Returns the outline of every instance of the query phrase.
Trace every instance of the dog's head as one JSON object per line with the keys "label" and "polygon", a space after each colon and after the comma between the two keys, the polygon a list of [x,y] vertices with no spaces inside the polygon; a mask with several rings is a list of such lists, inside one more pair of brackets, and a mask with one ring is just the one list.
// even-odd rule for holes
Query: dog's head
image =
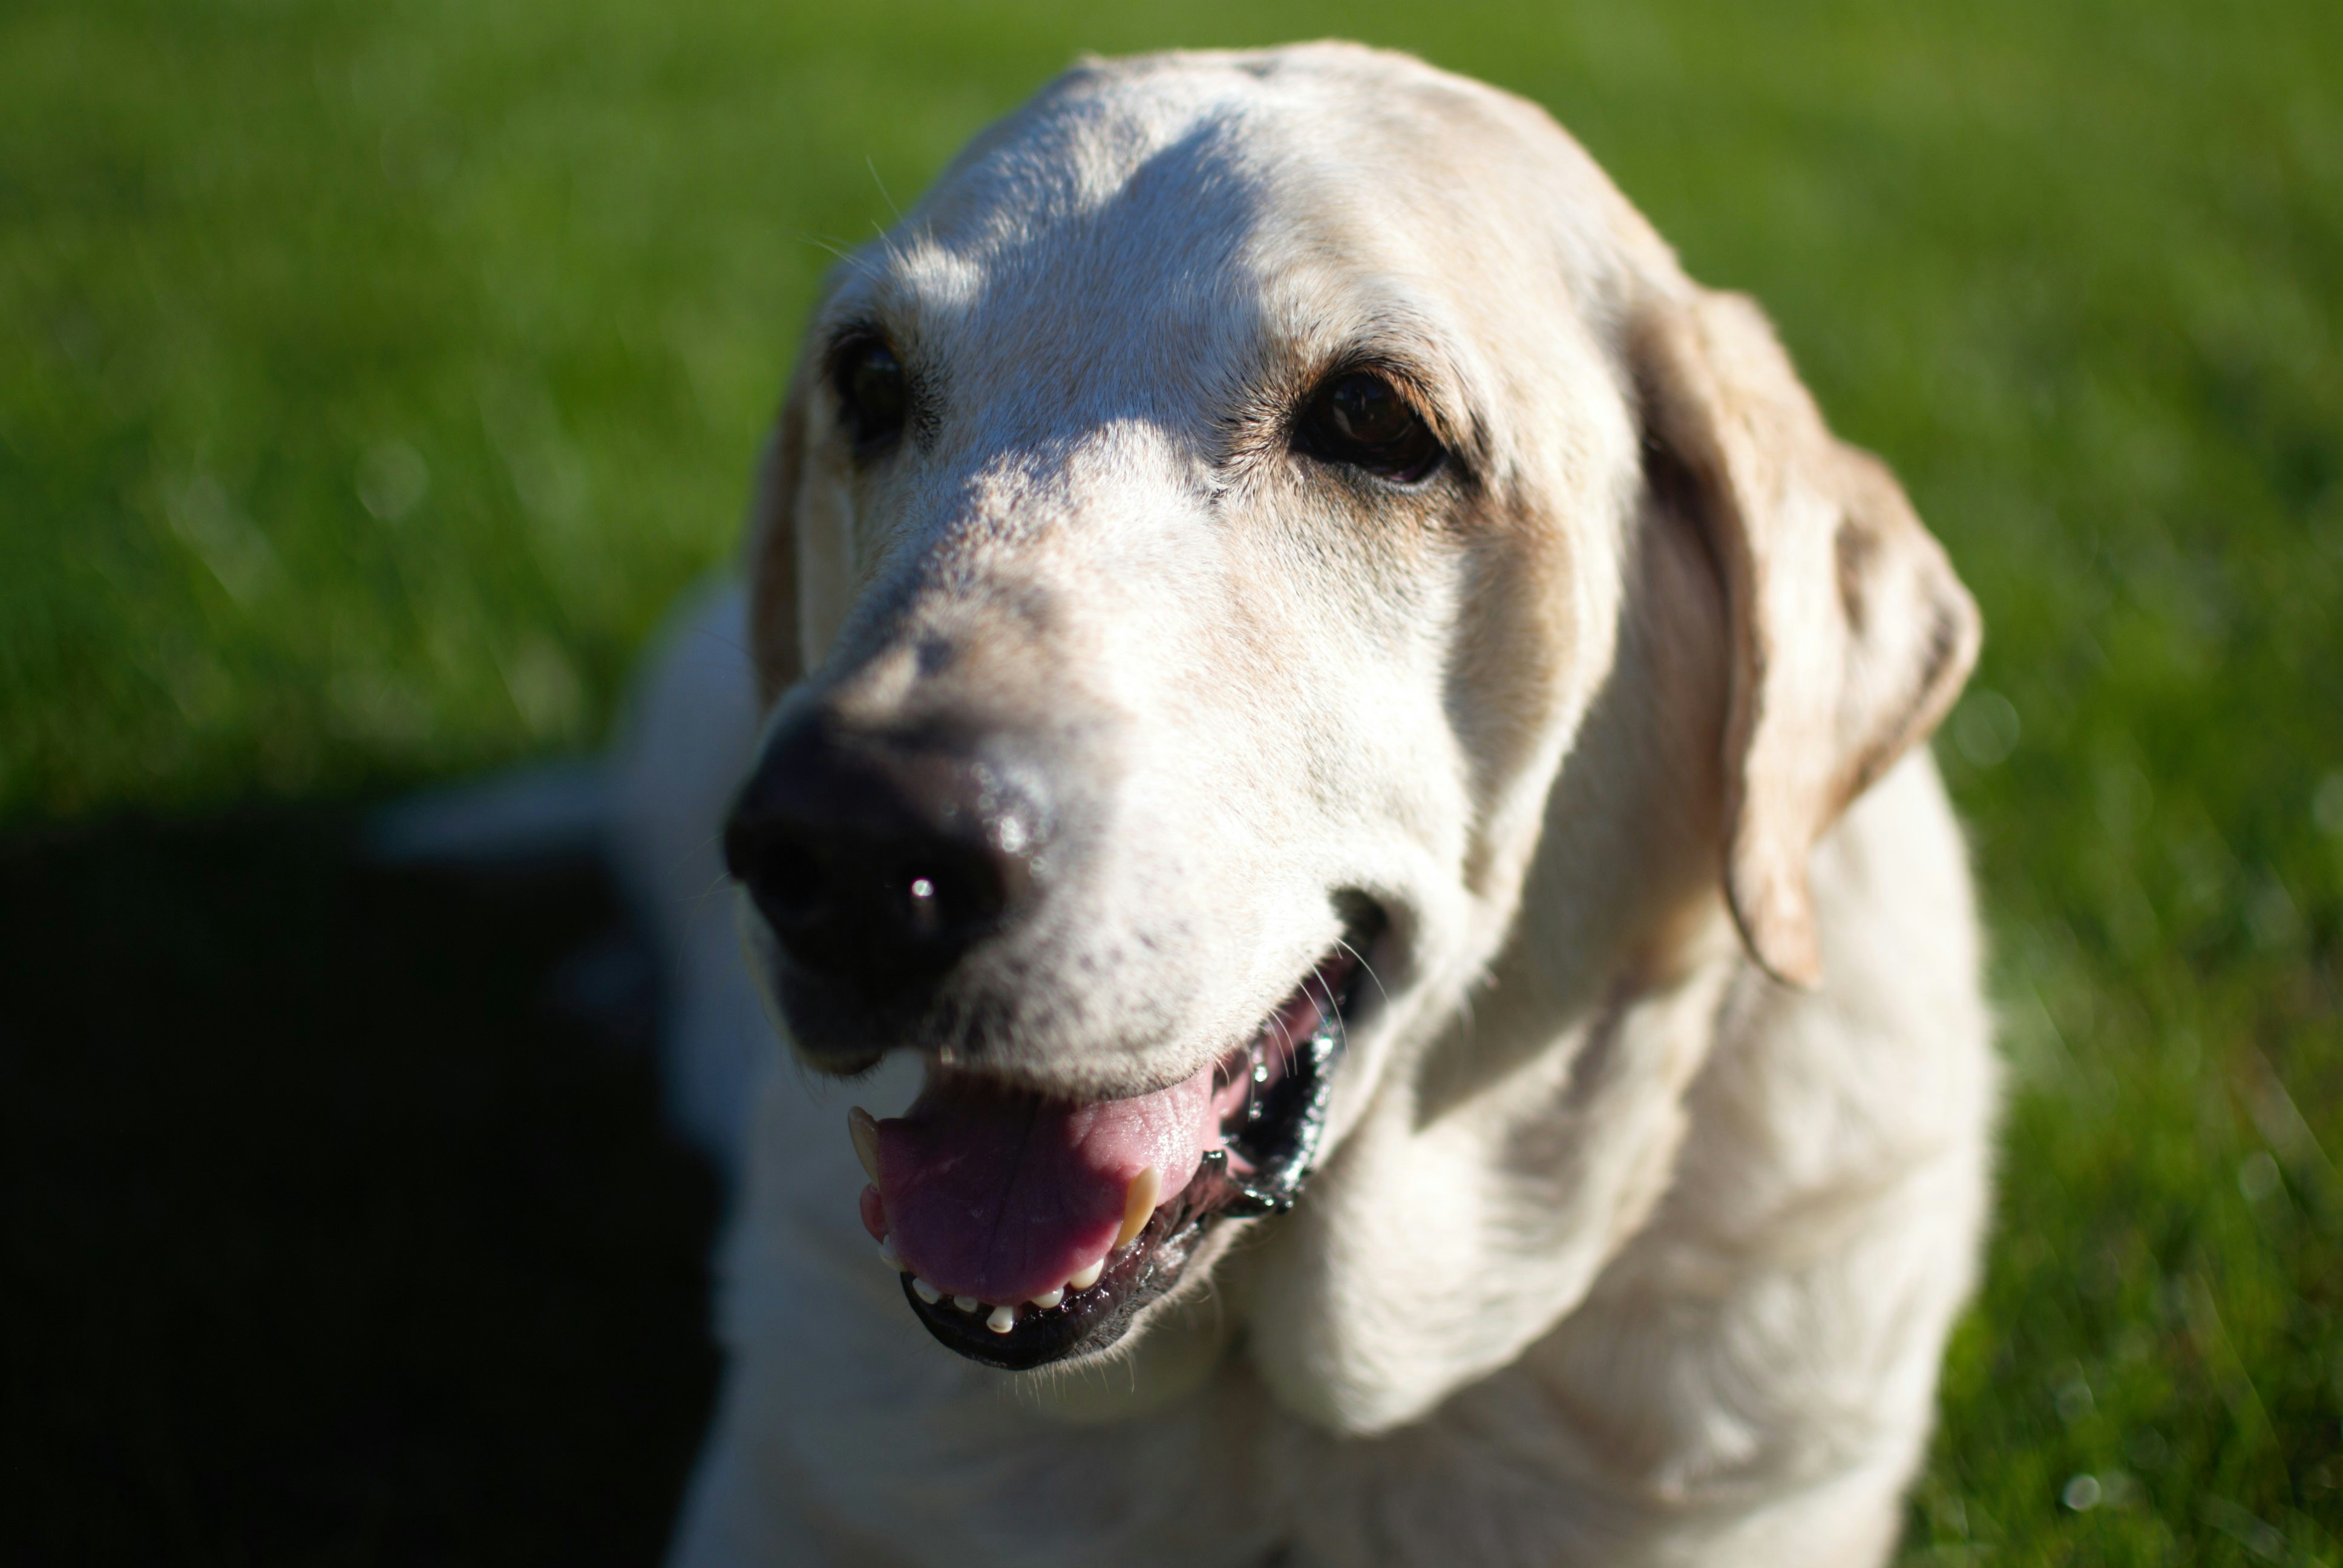
{"label": "dog's head", "polygon": [[[1079,67],[974,144],[898,228],[844,264],[818,310],[768,463],[750,546],[754,652],[771,707],[764,747],[726,833],[752,951],[804,1061],[849,1075],[899,1050],[926,1056],[929,1087],[905,1118],[853,1130],[871,1177],[863,1219],[900,1261],[909,1304],[946,1344],[1004,1367],[1081,1358],[1202,1286],[1242,1230],[1276,1231],[1314,1165],[1336,1187],[1355,1131],[1378,1113],[1429,1151],[1477,1073],[1549,1051],[1620,990],[1667,986],[1730,916],[1759,965],[1792,984],[1820,976],[1805,861],[1818,835],[1949,703],[1975,651],[1976,613],[1885,470],[1832,438],[1754,307],[1700,289],[1577,146],[1535,107],[1394,55],[1321,45],[1262,55],[1174,56]],[[1404,1227],[1444,1222],[1430,1198],[1416,1211],[1323,1225],[1254,1313],[1307,1315],[1325,1345],[1347,1342],[1327,1317],[1396,1309],[1413,1290]],[[1485,1032],[1463,1027],[1493,962],[1533,941],[1542,980]],[[1386,1421],[1337,1385],[1373,1374],[1350,1365],[1288,1395],[1341,1426]]]}

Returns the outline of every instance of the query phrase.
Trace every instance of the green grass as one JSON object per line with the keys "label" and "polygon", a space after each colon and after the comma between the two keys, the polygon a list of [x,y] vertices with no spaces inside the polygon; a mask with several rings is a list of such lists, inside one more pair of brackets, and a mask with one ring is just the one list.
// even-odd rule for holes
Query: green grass
{"label": "green grass", "polygon": [[633,653],[675,592],[729,554],[745,477],[829,246],[866,238],[979,124],[1016,103],[1075,52],[1347,34],[1417,51],[1547,103],[1677,244],[1694,275],[1763,298],[1841,431],[1890,457],[1985,606],[1989,642],[1976,687],[1937,746],[1978,846],[2013,1074],[1999,1229],[1985,1292],[1950,1357],[1943,1432],[1914,1511],[1911,1561],[2087,1563],[2343,1562],[2343,25],[2330,1],[1914,5],[1193,5],[1099,18],[1076,6],[667,6],[608,0],[75,5],[17,0],[0,23],[0,825],[353,794],[589,742],[606,721]]}

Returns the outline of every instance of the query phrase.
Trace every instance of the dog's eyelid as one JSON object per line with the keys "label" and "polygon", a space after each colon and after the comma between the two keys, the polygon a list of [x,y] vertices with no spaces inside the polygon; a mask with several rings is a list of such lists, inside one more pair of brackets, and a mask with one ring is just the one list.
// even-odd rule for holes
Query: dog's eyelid
{"label": "dog's eyelid", "polygon": [[[820,362],[820,379],[837,406],[840,427],[853,447],[858,461],[874,460],[894,447],[906,431],[923,440],[933,423],[932,393],[894,337],[866,318],[850,318],[831,334]],[[876,372],[876,383],[864,380],[868,372]]]}
{"label": "dog's eyelid", "polygon": [[1428,424],[1437,425],[1436,411],[1441,401],[1434,389],[1438,381],[1408,358],[1378,350],[1361,350],[1335,358],[1309,381],[1312,390],[1322,389],[1349,376],[1363,374],[1379,377],[1391,385]]}
{"label": "dog's eyelid", "polygon": [[1349,374],[1373,374],[1392,386],[1430,431],[1451,460],[1470,465],[1475,461],[1482,421],[1456,408],[1457,399],[1447,390],[1454,386],[1453,378],[1430,369],[1414,356],[1382,347],[1362,347],[1330,359],[1308,382],[1302,403]]}
{"label": "dog's eyelid", "polygon": [[874,318],[856,317],[840,323],[828,333],[821,357],[821,367],[825,378],[834,377],[848,356],[870,344],[880,345],[902,359],[903,350],[895,335],[890,333]]}
{"label": "dog's eyelid", "polygon": [[[1443,379],[1425,370],[1413,357],[1375,347],[1360,347],[1325,361],[1290,404],[1288,441],[1294,450],[1316,458],[1361,467],[1384,483],[1412,489],[1447,471],[1470,482],[1475,466],[1473,448],[1455,438],[1461,426],[1437,390]],[[1404,473],[1341,435],[1330,431],[1329,408],[1345,385],[1368,379],[1386,388],[1411,419],[1421,446]],[[1462,428],[1478,429],[1473,422],[1463,422]]]}

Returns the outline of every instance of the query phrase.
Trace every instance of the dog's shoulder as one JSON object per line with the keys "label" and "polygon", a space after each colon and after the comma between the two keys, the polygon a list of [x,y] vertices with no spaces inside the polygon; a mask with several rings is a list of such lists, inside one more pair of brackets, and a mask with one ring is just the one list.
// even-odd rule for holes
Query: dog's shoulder
{"label": "dog's shoulder", "polygon": [[1785,1493],[1857,1452],[1911,1461],[1930,1427],[1935,1362],[1950,1320],[1972,1288],[1987,1183],[1996,1070],[1978,976],[1980,943],[1963,839],[1932,760],[1922,751],[1893,769],[1817,847],[1812,870],[1829,980],[1812,992],[1783,986],[1749,966],[1726,991],[1711,1054],[1686,1094],[1687,1125],[1666,1197],[1574,1312],[1523,1362],[1530,1378],[1573,1411],[1577,1440],[1622,1493],[1683,1506],[1760,1487]]}

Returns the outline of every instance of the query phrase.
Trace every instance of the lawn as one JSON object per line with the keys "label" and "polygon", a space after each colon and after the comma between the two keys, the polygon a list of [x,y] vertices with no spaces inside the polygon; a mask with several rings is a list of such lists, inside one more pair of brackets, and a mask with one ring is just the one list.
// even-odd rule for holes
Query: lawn
{"label": "lawn", "polygon": [[[749,467],[820,271],[922,187],[961,141],[1078,53],[1343,34],[1413,50],[1547,104],[1708,280],[1764,299],[1837,428],[1893,461],[1986,609],[1984,665],[1936,747],[1976,845],[2011,1074],[1997,1231],[1983,1297],[1956,1336],[1906,1558],[1916,1563],[2343,1563],[2343,16],[2328,0],[1906,5],[1192,5],[1101,16],[1076,5],[663,6],[638,0],[15,1],[0,13],[0,1119],[49,1116],[45,1136],[7,1138],[7,1202],[73,1207],[108,1168],[148,1161],[162,1213],[201,1146],[142,1139],[126,1153],[77,1095],[111,1082],[48,1050],[80,1025],[56,997],[110,987],[156,907],[239,934],[167,997],[226,1007],[242,956],[328,929],[399,940],[302,869],[356,806],[415,782],[588,747],[608,725],[633,656],[678,591],[729,558]],[[0,1532],[101,1507],[206,1525],[123,1555],[322,1556],[274,1527],[246,1535],[189,1475],[184,1401],[79,1469],[15,1414],[11,1442],[50,1461]],[[449,1488],[428,1541],[319,1521],[349,1562],[488,1555],[527,1496]],[[64,1323],[96,1220],[11,1231],[9,1272]],[[5,1386],[102,1435],[116,1382],[61,1378],[16,1334]],[[445,931],[399,975],[502,995]],[[628,1142],[696,1239],[708,1199],[628,1123]],[[309,928],[203,891],[244,878],[321,913]],[[501,1376],[478,1353],[434,1362],[478,1389]],[[648,1086],[609,1068],[593,1116]],[[644,1481],[644,1519],[671,1503],[672,1466]],[[285,1433],[249,1421],[226,1429],[260,1456]],[[246,1063],[285,1060],[286,1040],[238,1036]],[[163,1267],[172,1290],[206,1289],[201,1261]],[[367,1094],[324,1083],[346,1123]],[[449,1270],[503,1251],[438,1251]]]}

